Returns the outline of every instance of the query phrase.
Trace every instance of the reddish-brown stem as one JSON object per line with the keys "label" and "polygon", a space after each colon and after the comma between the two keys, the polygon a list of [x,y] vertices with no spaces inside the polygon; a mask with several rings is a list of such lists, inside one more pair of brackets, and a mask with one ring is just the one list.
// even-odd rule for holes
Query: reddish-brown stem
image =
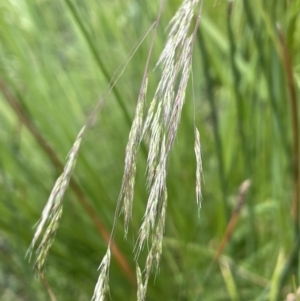
{"label": "reddish-brown stem", "polygon": [[219,246],[216,254],[213,261],[217,261],[222,253],[228,242],[231,236],[239,216],[241,210],[244,204],[246,194],[251,184],[250,180],[246,180],[240,185],[239,192],[238,201],[230,220],[227,226],[225,233],[221,242]]}

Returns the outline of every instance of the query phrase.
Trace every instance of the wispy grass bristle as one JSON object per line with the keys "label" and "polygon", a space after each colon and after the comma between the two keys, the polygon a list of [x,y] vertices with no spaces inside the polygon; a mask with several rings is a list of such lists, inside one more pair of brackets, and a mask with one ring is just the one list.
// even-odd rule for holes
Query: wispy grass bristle
{"label": "wispy grass bristle", "polygon": [[87,128],[84,126],[78,135],[68,156],[68,159],[63,172],[56,182],[53,188],[47,203],[43,210],[41,219],[39,223],[28,251],[27,253],[31,256],[33,250],[35,246],[37,241],[41,234],[46,224],[49,223],[43,237],[42,241],[36,251],[35,266],[38,270],[38,271],[42,271],[44,268],[48,253],[54,241],[55,235],[57,230],[59,226],[59,222],[62,216],[63,210],[63,198],[66,191],[68,187],[73,171],[75,167],[78,154],[83,136]]}
{"label": "wispy grass bristle", "polygon": [[125,156],[125,163],[124,172],[123,176],[121,189],[118,203],[123,202],[124,223],[125,231],[125,236],[127,235],[129,220],[130,222],[132,211],[132,206],[134,195],[134,189],[136,169],[136,163],[139,146],[141,142],[143,121],[143,113],[147,90],[148,82],[148,77],[146,77],[142,85],[136,109],[135,117],[132,124],[126,149]]}
{"label": "wispy grass bristle", "polygon": [[164,194],[162,206],[159,211],[159,214],[157,214],[157,224],[153,235],[151,247],[148,253],[146,261],[144,276],[144,284],[142,278],[142,274],[137,276],[141,278],[138,281],[139,285],[137,294],[138,298],[138,301],[144,301],[146,297],[146,294],[149,278],[154,266],[157,274],[159,269],[159,264],[162,252],[162,247],[163,237],[165,225],[165,219],[167,203],[167,191],[164,191]]}
{"label": "wispy grass bristle", "polygon": [[140,301],[144,300],[145,296],[145,292],[142,278],[142,274],[140,269],[138,265],[137,265],[136,269],[137,283],[137,301]]}
{"label": "wispy grass bristle", "polygon": [[94,293],[92,299],[92,301],[104,301],[106,297],[109,292],[109,268],[110,264],[111,256],[110,248],[108,248],[106,253],[98,269],[99,271],[99,275],[97,283],[95,287]]}
{"label": "wispy grass bristle", "polygon": [[195,135],[195,142],[194,146],[196,161],[196,199],[199,210],[200,210],[201,206],[202,195],[201,182],[201,176],[203,172],[202,169],[202,161],[201,152],[200,135],[198,130],[196,126],[194,127]]}
{"label": "wispy grass bristle", "polygon": [[146,210],[140,230],[137,246],[136,258],[142,249],[144,245],[146,240],[149,238],[150,232],[155,226],[156,222],[156,218],[158,214],[159,209],[161,209],[162,205],[162,201],[166,194],[166,155],[165,140],[164,136],[161,146],[161,154],[158,166],[157,166],[155,175],[153,183],[150,191]]}

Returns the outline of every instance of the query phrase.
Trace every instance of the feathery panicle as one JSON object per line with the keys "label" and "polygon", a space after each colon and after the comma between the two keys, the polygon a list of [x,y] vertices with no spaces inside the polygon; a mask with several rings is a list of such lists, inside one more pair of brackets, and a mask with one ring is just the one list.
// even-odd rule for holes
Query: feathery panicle
{"label": "feathery panicle", "polygon": [[162,206],[158,215],[157,224],[155,230],[154,236],[152,240],[152,244],[151,247],[146,263],[146,279],[148,279],[150,275],[150,273],[152,269],[153,264],[155,264],[156,271],[158,272],[159,264],[160,259],[162,251],[162,244],[165,225],[165,219],[167,203],[167,191],[164,191],[163,201]]}
{"label": "feathery panicle", "polygon": [[98,269],[100,271],[99,274],[98,280],[96,285],[92,299],[92,301],[104,301],[106,297],[106,296],[109,292],[109,284],[108,286],[109,278],[109,269],[111,257],[110,247],[108,247],[106,254],[103,259]]}
{"label": "feathery panicle", "polygon": [[63,198],[67,188],[74,169],[82,138],[87,128],[84,126],[78,135],[68,156],[67,162],[63,172],[57,180],[51,193],[47,203],[42,213],[42,216],[28,251],[27,253],[31,254],[40,235],[46,223],[48,223],[48,226],[46,230],[43,238],[36,252],[35,266],[40,272],[43,268],[50,248],[54,240],[55,235],[59,225],[63,210]]}
{"label": "feathery panicle", "polygon": [[[189,36],[190,23],[193,16],[193,11],[199,1],[197,0],[185,0],[174,17],[171,22],[172,27],[168,36],[167,42],[158,63],[162,68],[162,76],[157,88],[153,99],[150,105],[144,125],[142,136],[147,135],[149,138],[149,150],[147,164],[147,186],[149,190],[149,196],[146,210],[140,230],[139,238],[136,248],[136,259],[145,242],[154,228],[156,223],[156,216],[159,212],[158,209],[163,207],[164,198],[166,190],[166,166],[167,160],[175,139],[185,98],[185,92],[187,85],[191,68],[193,39],[194,39],[195,31]],[[177,82],[179,82],[178,88],[175,87]]]}
{"label": "feathery panicle", "polygon": [[200,135],[198,130],[196,126],[195,125],[194,131],[195,129],[195,143],[194,147],[196,159],[196,199],[199,210],[200,210],[201,206],[202,193],[201,188],[201,183],[202,167],[201,148],[200,139]]}
{"label": "feathery panicle", "polygon": [[146,240],[148,239],[151,229],[154,229],[156,221],[156,217],[164,199],[166,195],[166,155],[165,140],[164,136],[161,146],[161,153],[158,165],[157,166],[154,179],[151,188],[147,204],[146,210],[140,230],[138,241],[138,244],[136,256],[138,257],[139,253],[142,249]]}
{"label": "feathery panicle", "polygon": [[153,237],[152,242],[151,248],[147,256],[146,263],[144,281],[144,285],[142,281],[142,276],[140,273],[138,276],[138,301],[144,301],[146,296],[147,287],[150,275],[154,264],[156,269],[156,272],[158,272],[160,258],[162,253],[162,246],[163,236],[165,225],[165,219],[167,203],[167,191],[164,191],[164,194],[162,206],[158,215],[157,225],[156,226]]}
{"label": "feathery panicle", "polygon": [[158,106],[156,113],[153,119],[152,124],[150,131],[150,139],[148,156],[147,161],[147,188],[149,189],[152,185],[155,174],[156,168],[158,163],[158,159],[160,150],[161,137],[163,132],[162,124],[161,126],[160,122],[162,107],[162,103],[159,103]]}
{"label": "feathery panicle", "polygon": [[63,206],[59,205],[58,209],[56,210],[51,218],[51,219],[43,237],[42,241],[39,246],[36,253],[36,258],[34,263],[34,267],[39,271],[43,271],[48,254],[49,251],[54,241],[56,232],[59,226],[59,222],[62,216],[63,210]]}
{"label": "feathery panicle", "polygon": [[177,132],[180,120],[182,110],[185,99],[185,91],[187,86],[190,73],[191,69],[192,55],[192,46],[193,36],[190,36],[185,42],[182,53],[179,59],[180,64],[182,67],[181,76],[179,85],[175,99],[174,99],[172,108],[171,115],[168,121],[169,133],[168,145],[167,146],[168,152],[172,148]]}
{"label": "feathery panicle", "polygon": [[134,194],[134,189],[136,169],[136,160],[137,154],[141,140],[142,133],[143,119],[143,112],[147,89],[148,77],[146,77],[142,88],[139,97],[136,109],[135,117],[130,131],[128,142],[126,147],[125,162],[124,172],[121,189],[119,197],[119,204],[123,199],[123,208],[125,224],[125,235],[127,235],[129,220],[130,222],[132,211],[132,206]]}
{"label": "feathery panicle", "polygon": [[132,207],[134,194],[134,190],[136,167],[136,158],[138,149],[141,142],[144,134],[143,129],[143,114],[144,104],[146,96],[148,84],[148,69],[156,35],[159,22],[166,0],[162,0],[161,3],[156,21],[155,23],[154,30],[146,63],[145,71],[143,77],[136,110],[135,118],[132,125],[126,150],[125,167],[122,183],[121,190],[119,195],[117,208],[116,211],[118,214],[120,205],[123,203],[124,220],[125,236],[126,238],[128,230],[128,226],[132,213]]}
{"label": "feathery panicle", "polygon": [[[193,31],[189,36],[190,26],[194,14],[194,10],[199,2],[199,0],[184,0],[181,6],[170,23],[171,27],[165,47],[158,61],[157,66],[160,66],[162,70],[161,78],[151,103],[145,120],[141,138],[148,137],[149,149],[147,164],[147,186],[149,193],[146,209],[140,229],[137,243],[135,247],[136,253],[135,259],[137,260],[140,252],[151,234],[153,234],[151,247],[147,257],[145,269],[144,282],[138,292],[138,300],[145,300],[148,281],[154,264],[157,271],[161,255],[167,202],[166,167],[169,155],[175,140],[185,99],[185,94],[191,70],[193,46],[197,27],[199,23],[199,15]],[[201,188],[200,183],[201,168],[200,137],[197,129],[196,134],[196,143],[195,148],[197,160],[197,201],[200,205]]]}
{"label": "feathery panicle", "polygon": [[154,97],[151,102],[147,114],[146,119],[144,123],[142,135],[142,139],[148,131],[152,122],[156,108],[158,101],[159,100],[155,97]]}
{"label": "feathery panicle", "polygon": [[[152,233],[152,240],[150,250],[147,256],[143,282],[143,276],[139,267],[137,266],[138,301],[145,301],[149,277],[154,265],[158,268],[162,250],[162,244],[165,224],[167,200],[166,172],[167,161],[175,139],[185,98],[185,94],[191,69],[193,46],[197,27],[199,23],[199,15],[192,34],[189,35],[190,27],[196,5],[202,0],[184,0],[181,6],[170,23],[171,29],[164,49],[156,65],[162,68],[162,75],[148,110],[145,121],[143,116],[145,100],[147,91],[149,56],[147,62],[139,96],[134,120],[132,124],[126,149],[124,174],[116,212],[119,213],[121,205],[124,215],[126,236],[128,229],[128,224],[131,219],[137,159],[137,154],[141,141],[146,138],[149,145],[149,151],[147,161],[147,187],[149,194],[146,209],[135,249],[136,261],[145,243]],[[92,301],[103,301],[108,290],[108,273],[110,253],[106,254],[100,266],[100,274]]]}
{"label": "feathery panicle", "polygon": [[190,25],[194,14],[194,10],[199,1],[200,0],[184,0],[182,4],[177,11],[175,15],[170,22],[169,25],[171,28],[168,37],[166,45],[158,61],[157,65],[162,64],[169,65],[175,55],[177,49],[181,47],[187,38],[190,29]]}

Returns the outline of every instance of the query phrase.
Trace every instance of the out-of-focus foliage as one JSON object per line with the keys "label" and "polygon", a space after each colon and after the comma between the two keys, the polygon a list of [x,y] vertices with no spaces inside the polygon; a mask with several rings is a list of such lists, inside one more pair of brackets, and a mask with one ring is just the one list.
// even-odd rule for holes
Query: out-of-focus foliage
{"label": "out-of-focus foliage", "polygon": [[[164,244],[159,274],[150,280],[147,300],[283,300],[285,294],[294,290],[292,283],[299,284],[297,260],[289,264],[292,252],[299,252],[299,234],[294,226],[293,200],[295,176],[295,140],[292,111],[299,119],[299,111],[291,110],[291,96],[284,65],[284,56],[277,28],[280,26],[291,60],[292,79],[298,98],[300,82],[300,0],[204,1],[202,15],[193,57],[193,78],[186,92],[186,101],[177,138],[168,167],[168,205]],[[39,137],[50,146],[63,165],[77,134],[100,97],[104,94],[116,69],[127,60],[132,47],[147,31],[157,16],[159,1],[136,1],[9,0],[0,2],[0,280],[0,300],[50,300],[47,291],[35,275],[32,265],[24,258],[34,233],[34,227],[40,216],[54,183],[61,171],[28,126],[28,120],[32,123]],[[106,249],[106,243],[99,232],[93,214],[107,230],[111,230],[123,172],[125,148],[143,75],[151,38],[149,34],[132,58],[116,86],[106,98],[96,123],[82,143],[74,176],[92,210],[92,214],[83,207],[77,192],[70,187],[65,198],[63,217],[47,263],[46,278],[58,300],[90,300],[98,276],[97,269]],[[145,184],[146,150],[141,149],[137,174],[133,217],[127,240],[123,240],[123,218],[118,222],[115,240],[134,274],[135,267],[133,250],[147,199]],[[159,27],[150,64],[148,99],[152,97],[159,79],[159,71],[154,68],[167,38],[167,25],[181,2],[177,0],[167,2]],[[113,257],[110,273],[111,300],[136,300],[136,288]],[[239,185],[246,179],[252,182],[233,234],[217,264],[211,265],[237,201]],[[198,216],[195,188],[194,119],[200,131],[204,177],[202,208]],[[140,264],[144,265],[146,250],[140,257]],[[25,123],[20,116],[27,116]],[[18,105],[13,107],[9,99]]]}

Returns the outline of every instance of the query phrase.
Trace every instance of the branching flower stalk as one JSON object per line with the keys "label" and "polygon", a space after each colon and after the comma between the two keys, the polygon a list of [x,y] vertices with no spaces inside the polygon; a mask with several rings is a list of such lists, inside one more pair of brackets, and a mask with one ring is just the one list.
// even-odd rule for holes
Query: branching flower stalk
{"label": "branching flower stalk", "polygon": [[[159,23],[166,0],[162,0],[159,10],[157,18],[155,22],[154,30],[147,59],[144,73],[137,104],[135,117],[132,124],[126,149],[124,173],[120,192],[115,213],[112,231],[111,234],[111,239],[113,238],[117,217],[119,214],[121,204],[123,204],[122,209],[124,214],[125,226],[125,235],[127,235],[129,221],[130,221],[132,213],[132,206],[134,194],[134,189],[136,169],[136,159],[139,147],[142,140],[143,112],[146,98],[148,83],[148,72],[150,60]],[[109,242],[107,252],[100,266],[100,268],[104,260],[107,268],[105,269],[100,269],[100,273],[97,284],[94,291],[92,301],[102,301],[105,297],[108,290],[109,292],[108,279],[109,275],[108,270],[110,262],[107,258],[108,252],[110,252],[111,245]],[[143,284],[141,271],[137,265],[137,293],[141,298],[145,296],[146,290],[145,286]],[[99,284],[105,284],[105,286]]]}
{"label": "branching flower stalk", "polygon": [[[165,221],[165,215],[167,203],[166,170],[166,166],[168,158],[176,137],[185,98],[185,93],[187,86],[192,64],[192,55],[195,36],[199,20],[198,17],[193,33],[188,36],[194,10],[199,1],[193,1],[185,0],[170,23],[172,27],[170,31],[166,45],[158,62],[158,66],[162,66],[162,77],[157,89],[148,114],[143,132],[150,136],[149,142],[150,146],[147,165],[147,182],[149,189],[149,196],[146,211],[140,231],[137,250],[137,257],[146,242],[149,238],[151,232],[153,233],[152,244],[147,257],[144,278],[144,293],[138,301],[145,300],[146,290],[151,271],[155,263],[157,272],[162,251],[162,244]],[[197,202],[200,207],[201,190],[200,179],[201,168],[200,143],[200,139],[197,134],[195,145],[197,165]],[[176,84],[179,80],[179,85],[176,91]]]}
{"label": "branching flower stalk", "polygon": [[[202,0],[184,0],[169,24],[170,30],[166,44],[156,66],[162,69],[161,77],[145,118],[144,114],[148,82],[148,71],[150,59],[159,22],[165,2],[162,0],[157,19],[154,25],[154,31],[138,99],[135,117],[133,121],[126,149],[124,173],[111,234],[111,240],[113,239],[117,217],[122,209],[125,222],[125,235],[127,234],[128,226],[132,213],[137,158],[137,154],[141,143],[144,139],[149,145],[147,164],[147,177],[146,184],[149,195],[146,208],[135,249],[136,261],[146,242],[151,237],[151,244],[146,261],[145,268],[142,273],[137,263],[138,301],[145,300],[148,282],[154,266],[158,271],[162,248],[162,244],[165,225],[167,202],[167,166],[169,155],[175,140],[185,99],[185,93],[191,71],[193,48],[202,8]],[[31,254],[44,227],[48,224],[41,242],[36,252],[35,266],[39,272],[43,270],[48,253],[54,239],[63,211],[63,199],[75,166],[82,139],[87,130],[93,125],[103,103],[103,97],[98,103],[87,122],[78,135],[68,157],[67,163],[62,174],[57,180],[46,205],[29,249]],[[99,267],[99,276],[92,299],[92,301],[104,301],[109,289],[108,283],[111,254],[111,241],[110,242],[107,251]],[[197,166],[196,173],[196,195],[197,203],[200,209],[201,191],[201,176],[202,170],[200,140],[199,133],[195,126],[195,150]],[[194,12],[198,5],[199,9],[193,31],[190,33]],[[107,95],[117,81],[109,84]]]}
{"label": "branching flower stalk", "polygon": [[[156,36],[159,23],[166,0],[162,0],[161,3],[156,21],[148,55],[145,69],[139,95],[134,119],[131,128],[125,154],[125,164],[124,171],[121,188],[120,192],[114,221],[115,226],[117,215],[120,209],[120,205],[123,204],[122,211],[124,215],[124,219],[125,235],[126,237],[128,230],[128,225],[131,218],[132,212],[132,206],[134,195],[134,189],[136,169],[136,163],[138,150],[143,137],[143,116],[144,106],[146,99],[147,90],[148,86],[148,72],[150,60]],[[112,232],[115,230],[113,228]]]}
{"label": "branching flower stalk", "polygon": [[[133,196],[137,152],[141,141],[145,138],[149,145],[149,149],[147,161],[147,187],[149,194],[146,209],[140,229],[137,243],[135,247],[135,259],[138,260],[139,254],[151,235],[152,241],[143,276],[137,265],[138,289],[138,301],[145,300],[146,293],[150,272],[155,264],[157,272],[162,249],[162,244],[165,222],[165,217],[167,202],[167,188],[166,183],[167,171],[166,167],[169,155],[175,140],[185,99],[185,94],[191,70],[193,48],[202,8],[202,1],[196,0],[184,0],[170,23],[170,30],[166,44],[157,64],[162,70],[162,76],[148,110],[144,123],[143,122],[143,108],[145,93],[139,93],[142,98],[139,98],[134,121],[132,126],[126,151],[125,168],[119,202],[122,201],[125,220],[125,236],[131,215]],[[195,150],[197,166],[196,171],[196,198],[199,209],[201,205],[201,176],[202,170],[200,136],[195,126]],[[192,20],[194,15],[194,11],[200,2],[199,12],[193,32],[189,35]],[[141,89],[143,92],[146,86],[145,82]]]}

